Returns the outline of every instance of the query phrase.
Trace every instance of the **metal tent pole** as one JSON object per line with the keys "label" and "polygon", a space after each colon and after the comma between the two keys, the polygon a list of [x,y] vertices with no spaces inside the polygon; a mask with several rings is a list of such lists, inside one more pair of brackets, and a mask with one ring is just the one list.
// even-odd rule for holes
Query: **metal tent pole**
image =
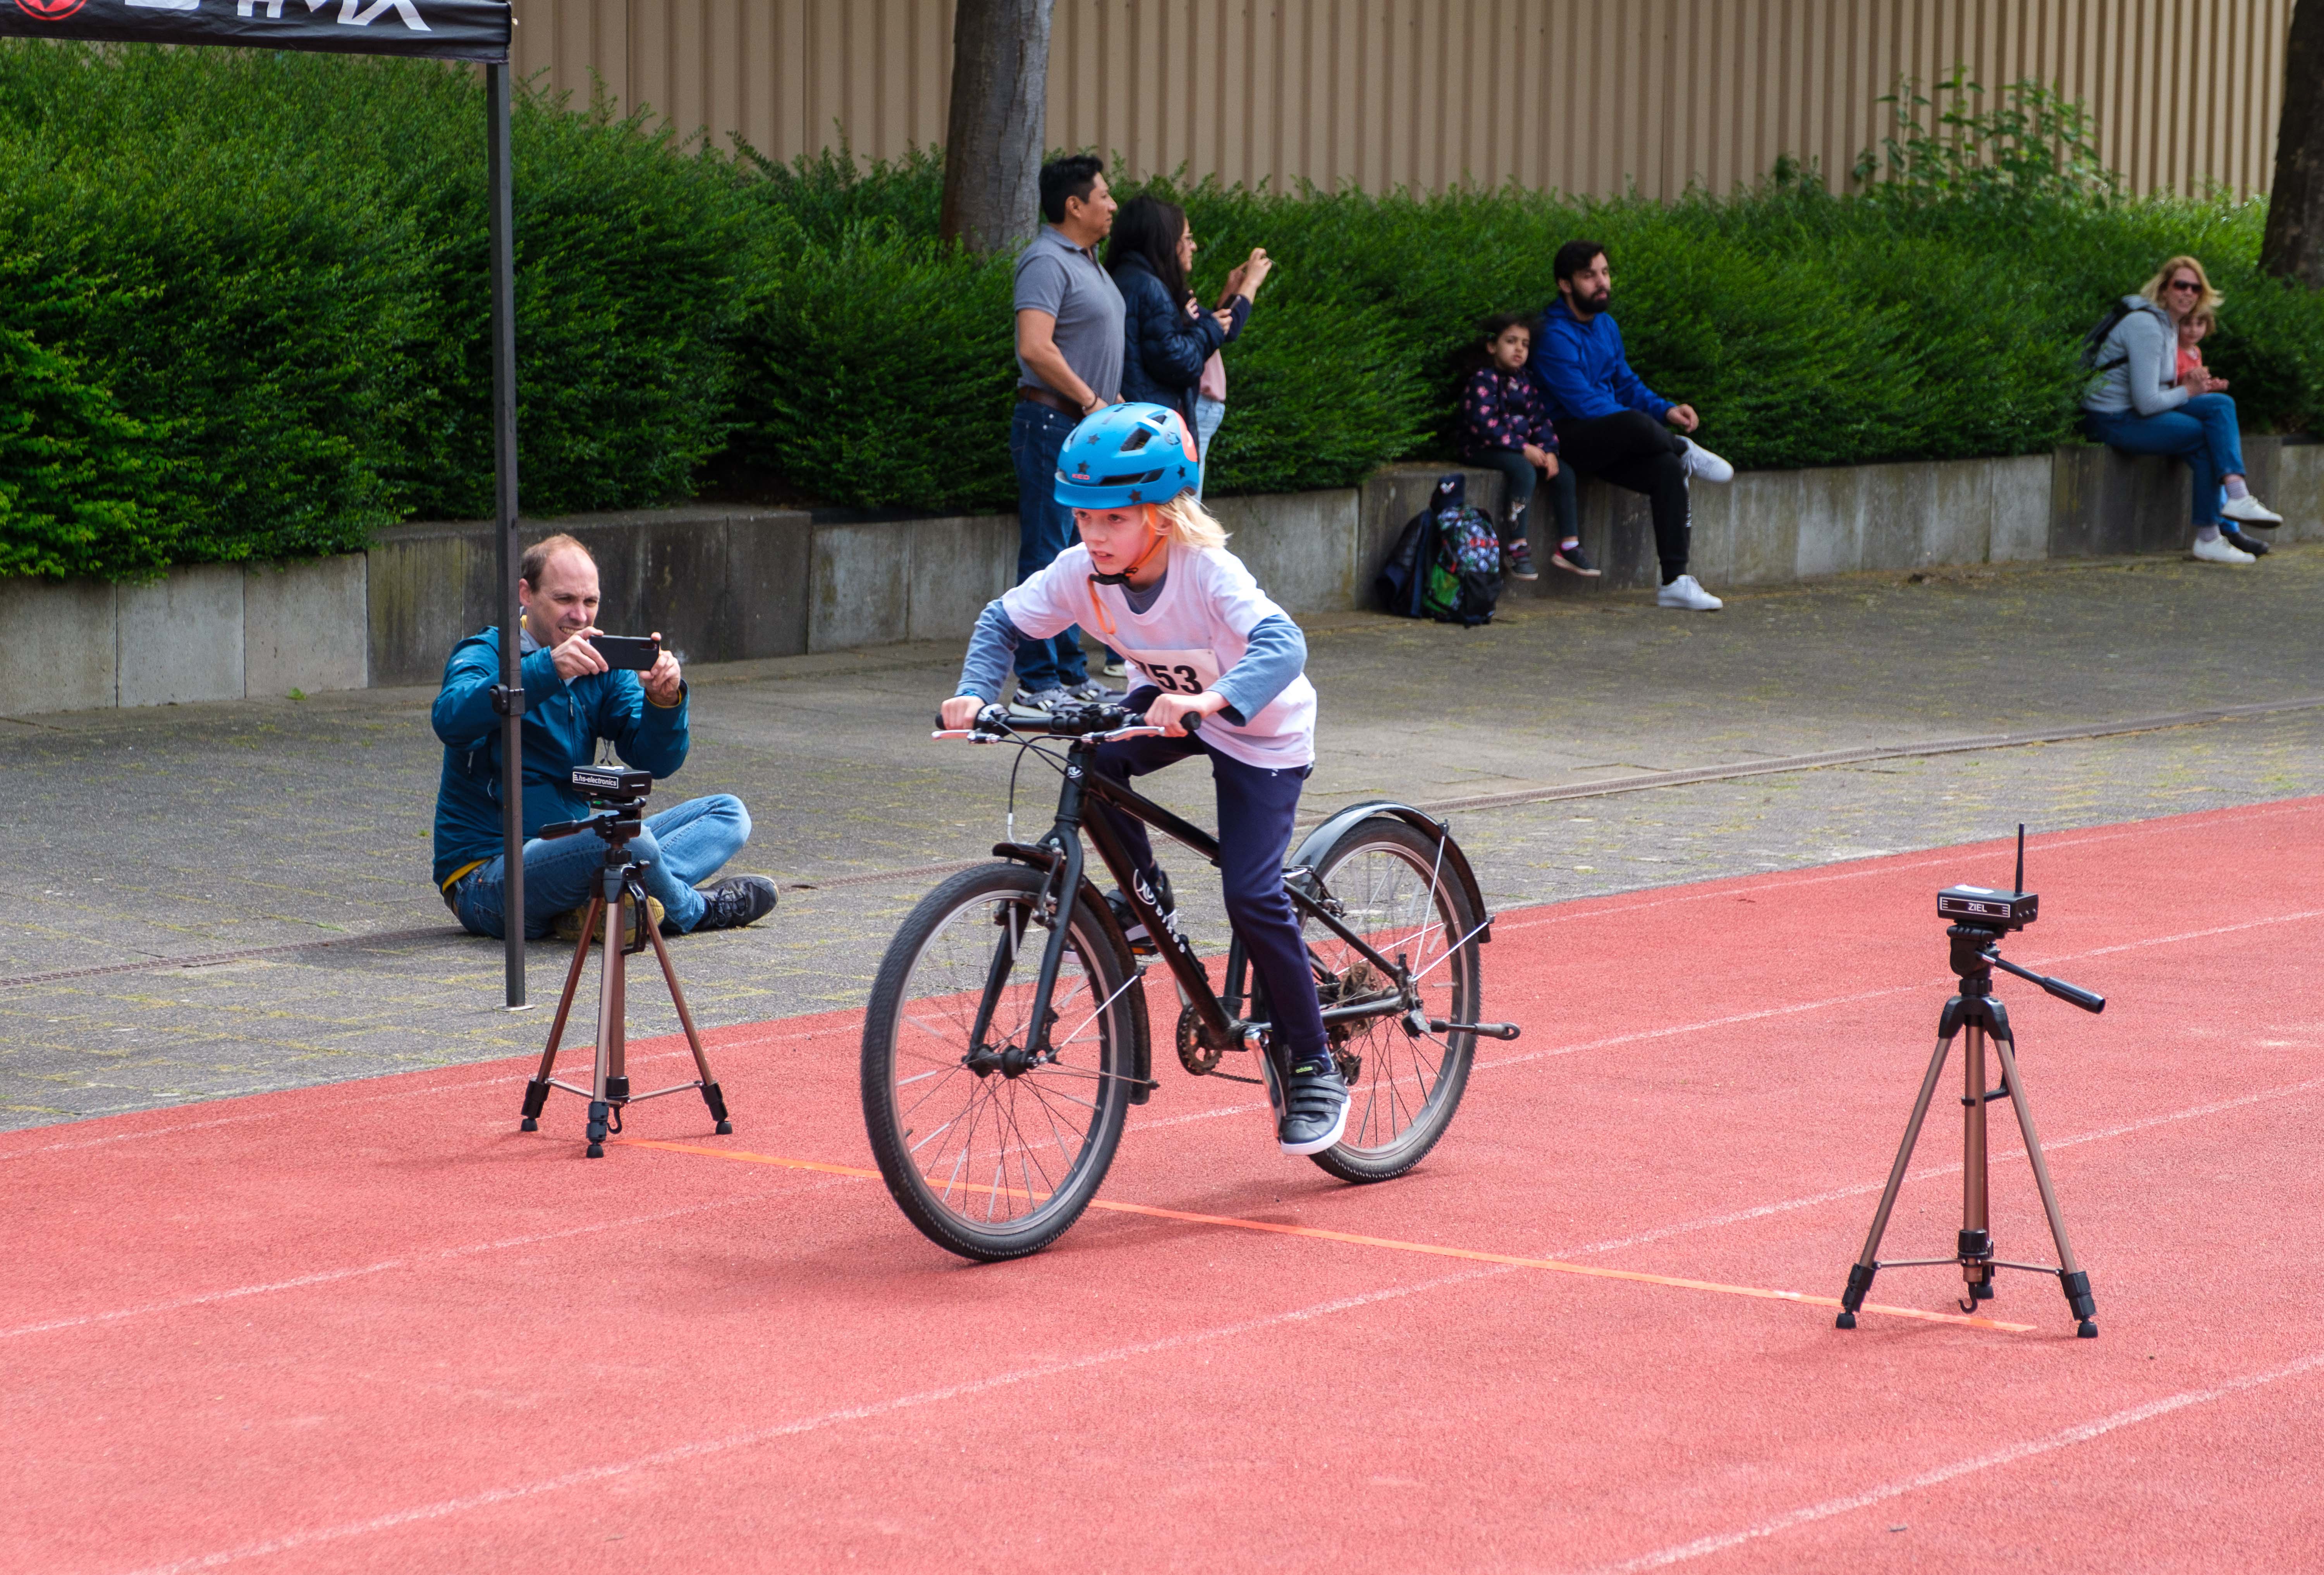
{"label": "metal tent pole", "polygon": [[503,718],[502,813],[505,878],[503,912],[506,1004],[512,1010],[526,1005],[524,933],[523,810],[521,728],[525,698],[521,674],[517,576],[520,566],[513,304],[513,248],[511,183],[511,71],[503,61],[486,65],[493,400],[500,626],[501,683],[494,692],[495,709]]}

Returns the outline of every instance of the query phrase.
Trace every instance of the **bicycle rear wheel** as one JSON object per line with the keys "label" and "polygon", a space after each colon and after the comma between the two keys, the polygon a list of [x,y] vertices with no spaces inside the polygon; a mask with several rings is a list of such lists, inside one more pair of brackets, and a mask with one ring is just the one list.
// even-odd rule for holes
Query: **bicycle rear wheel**
{"label": "bicycle rear wheel", "polygon": [[[1464,888],[1446,877],[1433,841],[1404,821],[1379,817],[1357,822],[1316,861],[1316,872],[1342,911],[1334,916],[1392,962],[1400,962],[1417,978],[1424,1016],[1435,1020],[1474,1023],[1479,1001],[1479,944],[1472,935],[1484,916],[1474,912]],[[1442,1137],[1461,1100],[1473,1055],[1473,1033],[1412,1034],[1400,1017],[1386,1016],[1332,1026],[1333,1053],[1349,1082],[1351,1103],[1343,1141],[1312,1156],[1317,1165],[1339,1179],[1360,1183],[1389,1179],[1417,1165]],[[1395,988],[1367,958],[1321,923],[1309,917],[1302,925],[1311,955],[1324,975],[1318,986],[1325,1006],[1360,1001]]]}
{"label": "bicycle rear wheel", "polygon": [[[923,898],[891,942],[872,990],[862,1049],[862,1097],[868,1134],[884,1179],[904,1214],[934,1242],[964,1257],[989,1262],[1020,1257],[1047,1247],[1081,1215],[1104,1178],[1122,1130],[1132,1069],[1132,975],[1095,916],[1074,902],[1051,1006],[1049,1055],[1037,1062],[1026,1055],[1032,997],[1049,930],[1031,921],[1046,874],[1015,863],[964,870]],[[989,1021],[980,1043],[976,1024],[989,1004]]]}

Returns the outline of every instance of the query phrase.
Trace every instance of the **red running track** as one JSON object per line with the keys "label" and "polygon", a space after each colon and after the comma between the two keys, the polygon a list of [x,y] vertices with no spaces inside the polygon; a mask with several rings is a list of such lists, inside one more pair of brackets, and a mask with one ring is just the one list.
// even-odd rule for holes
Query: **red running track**
{"label": "red running track", "polygon": [[[1859,1245],[1949,990],[1936,887],[2006,876],[1997,844],[1686,887],[1506,915],[1489,952],[1487,1009],[1526,1025],[1521,1044],[1491,1046],[1437,1156],[1399,1183],[1352,1190],[1277,1153],[1253,1091],[1169,1072],[1132,1123],[1105,1197],[1167,1212],[1094,1211],[1050,1253],[1014,1266],[969,1266],[924,1243],[864,1171],[853,1018],[782,1020],[712,1036],[740,1131],[710,1138],[699,1105],[670,1099],[635,1112],[632,1145],[580,1160],[578,1103],[559,1096],[540,1135],[516,1132],[520,1064],[409,1075],[14,1134],[1,1139],[7,1494],[0,1568],[24,1571],[1221,1569],[1472,1570],[2285,1570],[2324,1567],[2324,1193],[2314,1132],[2324,1110],[2324,799],[2039,837],[2031,861],[2045,917],[2006,952],[2110,995],[2097,1019],[2004,981],[2064,1210],[2097,1292],[2101,1339],[2078,1342],[2053,1281],[2006,1275],[1993,1314],[2031,1333],[1880,1315],[1838,1333],[1829,1306],[1406,1250],[1407,1244],[1831,1298]],[[1891,1233],[1889,1254],[1946,1251],[1959,1221],[1959,1128],[1948,1084]],[[2049,1256],[2029,1177],[1997,1109],[1997,1236],[2003,1257]],[[1883,1274],[1873,1299],[1942,1314],[1959,1279],[1931,1268]]]}

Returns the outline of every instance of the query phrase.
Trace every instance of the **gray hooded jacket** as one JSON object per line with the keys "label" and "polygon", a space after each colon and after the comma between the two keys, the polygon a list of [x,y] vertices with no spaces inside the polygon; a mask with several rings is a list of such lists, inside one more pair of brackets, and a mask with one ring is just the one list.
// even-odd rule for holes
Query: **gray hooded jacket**
{"label": "gray hooded jacket", "polygon": [[2175,382],[2177,332],[2166,311],[2142,295],[2125,296],[2126,316],[2116,325],[2101,345],[2096,363],[2102,367],[2113,364],[2091,386],[2082,402],[2085,410],[2112,414],[2156,415],[2182,406],[2191,395]]}

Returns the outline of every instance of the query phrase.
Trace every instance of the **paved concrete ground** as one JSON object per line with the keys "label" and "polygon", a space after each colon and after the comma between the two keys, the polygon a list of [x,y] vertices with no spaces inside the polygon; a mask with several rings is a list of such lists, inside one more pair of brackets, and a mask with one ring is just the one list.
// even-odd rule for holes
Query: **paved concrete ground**
{"label": "paved concrete ground", "polygon": [[[428,691],[388,690],[307,699],[0,719],[0,825],[14,855],[14,900],[0,903],[0,1128],[527,1052],[546,1034],[546,1010],[502,1011],[499,944],[461,936],[426,884],[438,749],[427,727]],[[1863,747],[2153,716],[2233,704],[2324,699],[2324,655],[2312,637],[2324,549],[2292,548],[2241,572],[2163,559],[1852,578],[1732,596],[1720,615],[1665,613],[1639,592],[1528,609],[1472,631],[1352,613],[1312,622],[1310,671],[1323,698],[1313,809],[1373,795],[1435,801]],[[783,908],[754,931],[685,938],[674,947],[699,1018],[715,1025],[860,1004],[888,935],[934,878],[920,867],[978,857],[1001,833],[1010,751],[929,742],[927,718],[956,669],[954,649],[914,646],[696,670],[694,757],[662,800],[724,789],[750,803],[758,829],[738,866],[783,881]],[[2036,831],[2310,794],[2324,778],[2324,708],[2293,708],[2201,725],[1457,812],[1453,822],[1497,907],[1989,837],[2027,820]],[[1208,783],[1193,765],[1162,779],[1156,796],[1207,822]],[[1018,830],[1038,832],[1055,800],[1046,771],[1027,764]],[[1683,958],[1573,957],[1572,966],[1632,972],[1644,990]],[[1213,894],[1200,879],[1180,881],[1199,936],[1222,937]],[[552,1005],[565,953],[530,949],[532,999]],[[633,1034],[675,1027],[654,986],[634,989]]]}

